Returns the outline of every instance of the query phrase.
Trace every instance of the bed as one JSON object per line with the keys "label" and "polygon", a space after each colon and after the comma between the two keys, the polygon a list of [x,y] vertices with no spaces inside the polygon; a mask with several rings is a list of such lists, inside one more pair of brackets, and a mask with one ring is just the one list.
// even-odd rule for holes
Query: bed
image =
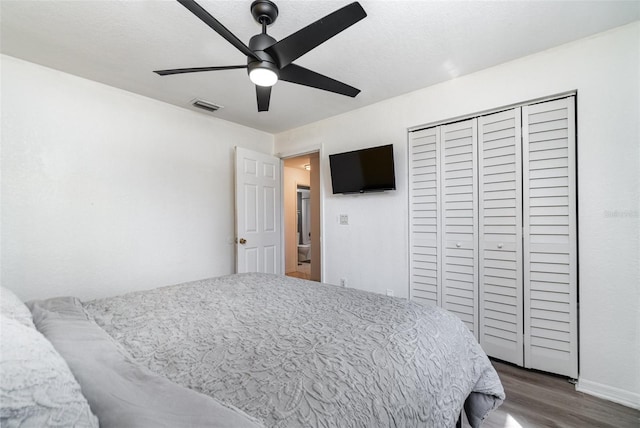
{"label": "bed", "polygon": [[[28,302],[34,326],[66,361],[93,415],[97,417],[101,427],[199,426],[232,427],[454,427],[464,411],[471,426],[480,426],[485,417],[504,400],[501,382],[487,357],[463,323],[447,311],[398,298],[275,275],[253,273],[230,275],[85,302],[69,297]],[[2,405],[2,426],[12,418]],[[2,399],[11,396],[2,383]]]}

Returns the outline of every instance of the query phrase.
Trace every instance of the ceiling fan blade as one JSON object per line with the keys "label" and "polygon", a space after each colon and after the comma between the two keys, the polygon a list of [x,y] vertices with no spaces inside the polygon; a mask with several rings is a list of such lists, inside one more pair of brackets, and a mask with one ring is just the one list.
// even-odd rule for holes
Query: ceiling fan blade
{"label": "ceiling fan blade", "polygon": [[248,47],[239,39],[203,8],[199,4],[192,0],[176,0],[181,4],[199,18],[206,24],[219,34],[230,43],[247,56],[260,60],[249,47]]}
{"label": "ceiling fan blade", "polygon": [[271,91],[272,87],[265,87],[256,85],[257,103],[259,112],[268,111],[269,107]]}
{"label": "ceiling fan blade", "polygon": [[268,54],[276,60],[280,68],[284,68],[298,58],[367,16],[363,8],[358,2],[354,2],[332,13],[283,39],[264,50]]}
{"label": "ceiling fan blade", "polygon": [[159,70],[153,72],[162,76],[169,75],[187,73],[199,72],[210,71],[223,70],[236,69],[240,69],[247,68],[247,65],[235,65],[231,66],[220,66],[208,67],[186,68],[175,69]]}
{"label": "ceiling fan blade", "polygon": [[360,93],[360,90],[351,86],[294,64],[291,64],[280,70],[280,74],[279,79],[285,81],[311,87],[347,96],[354,97]]}

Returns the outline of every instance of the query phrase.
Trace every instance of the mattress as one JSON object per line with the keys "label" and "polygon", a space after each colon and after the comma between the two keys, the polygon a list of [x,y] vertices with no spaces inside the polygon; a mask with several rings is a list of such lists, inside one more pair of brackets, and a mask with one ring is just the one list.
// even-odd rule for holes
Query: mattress
{"label": "mattress", "polygon": [[[425,306],[403,299],[276,275],[251,273],[225,276],[85,302],[73,298],[31,304],[36,326],[56,318],[60,332],[48,334],[65,338],[67,353],[83,348],[81,341],[69,346],[69,328],[59,321],[67,316],[98,330],[110,347],[149,376],[212,399],[238,414],[247,416],[247,422],[270,427],[414,427],[454,427],[464,407],[472,426],[479,426],[486,416],[505,399],[502,385],[489,360],[465,325],[454,315],[441,308]],[[91,355],[74,358],[84,363],[82,380],[92,384]]]}

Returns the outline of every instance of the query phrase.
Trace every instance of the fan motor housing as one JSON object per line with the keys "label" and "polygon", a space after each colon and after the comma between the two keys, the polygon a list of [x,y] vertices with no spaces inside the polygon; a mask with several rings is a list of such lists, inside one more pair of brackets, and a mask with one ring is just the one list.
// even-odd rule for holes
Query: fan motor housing
{"label": "fan motor housing", "polygon": [[271,46],[277,42],[274,38],[265,33],[262,33],[255,35],[250,39],[249,44],[249,48],[256,53],[263,53],[263,51]]}
{"label": "fan motor housing", "polygon": [[265,68],[269,69],[279,76],[279,67],[275,60],[268,54],[264,50],[276,43],[275,39],[265,33],[254,35],[250,40],[249,47],[260,60],[251,57],[247,57],[248,73],[249,75],[254,68]]}

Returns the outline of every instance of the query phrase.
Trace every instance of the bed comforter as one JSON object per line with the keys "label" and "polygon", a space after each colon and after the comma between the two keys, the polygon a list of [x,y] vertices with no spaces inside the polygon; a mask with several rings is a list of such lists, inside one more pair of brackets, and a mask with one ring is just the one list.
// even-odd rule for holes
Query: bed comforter
{"label": "bed comforter", "polygon": [[134,360],[156,373],[178,384],[239,408],[270,427],[329,426],[344,427],[454,427],[465,403],[469,421],[476,427],[505,397],[498,376],[487,357],[464,324],[448,311],[397,298],[269,274],[239,274],[171,286],[82,303],[87,314],[130,354]]}

